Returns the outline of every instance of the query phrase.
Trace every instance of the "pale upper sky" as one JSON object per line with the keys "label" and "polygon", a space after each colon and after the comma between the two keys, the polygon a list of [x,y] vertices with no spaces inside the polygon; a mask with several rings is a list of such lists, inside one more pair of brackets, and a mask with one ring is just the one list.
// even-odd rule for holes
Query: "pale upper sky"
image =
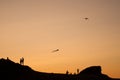
{"label": "pale upper sky", "polygon": [[[89,66],[96,65],[101,65],[103,70],[102,72],[109,75],[111,77],[120,77],[120,0],[0,0],[0,58],[4,58],[8,57],[12,60],[16,62],[18,62],[21,57],[25,57],[25,65],[27,65],[33,68],[34,70],[46,72],[65,73],[67,69],[68,70],[73,73],[76,72],[77,67],[81,70]],[[61,50],[55,53],[51,53],[51,51],[57,49]],[[87,20],[83,19],[86,17],[90,18]]]}

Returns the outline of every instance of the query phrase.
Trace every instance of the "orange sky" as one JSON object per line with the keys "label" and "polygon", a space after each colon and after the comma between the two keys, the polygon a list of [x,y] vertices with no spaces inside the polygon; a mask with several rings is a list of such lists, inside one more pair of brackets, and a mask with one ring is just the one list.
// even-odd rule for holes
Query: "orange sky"
{"label": "orange sky", "polygon": [[[21,57],[25,57],[25,64],[30,66],[31,67],[35,70],[46,72],[50,72],[65,73],[66,69],[73,73],[75,72],[78,67],[81,70],[89,66],[94,65],[101,65],[103,70],[102,72],[112,77],[120,77],[120,21],[120,0],[0,0],[0,58],[4,58],[8,57],[12,60],[16,62],[18,62]],[[51,53],[52,50],[57,49],[59,47],[60,51],[55,53]],[[85,16],[86,17],[90,18],[88,20],[84,20]]]}

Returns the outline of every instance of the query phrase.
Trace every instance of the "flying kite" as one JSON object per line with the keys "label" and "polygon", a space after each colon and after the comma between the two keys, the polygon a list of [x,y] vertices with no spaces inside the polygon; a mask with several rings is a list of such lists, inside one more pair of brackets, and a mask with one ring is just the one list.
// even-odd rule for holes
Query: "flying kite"
{"label": "flying kite", "polygon": [[52,51],[54,54],[54,52],[58,52],[60,50],[58,49]]}
{"label": "flying kite", "polygon": [[83,19],[87,20],[90,19],[86,17]]}

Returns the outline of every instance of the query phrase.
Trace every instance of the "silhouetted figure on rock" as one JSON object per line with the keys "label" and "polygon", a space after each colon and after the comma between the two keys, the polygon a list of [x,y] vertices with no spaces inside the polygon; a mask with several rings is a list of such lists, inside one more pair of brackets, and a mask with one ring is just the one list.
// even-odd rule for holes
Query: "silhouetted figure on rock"
{"label": "silhouetted figure on rock", "polygon": [[79,69],[77,69],[77,74],[79,74]]}
{"label": "silhouetted figure on rock", "polygon": [[67,76],[69,73],[68,69],[66,72]]}
{"label": "silhouetted figure on rock", "polygon": [[24,57],[20,58],[20,64],[23,65],[24,65],[24,58],[22,58]]}
{"label": "silhouetted figure on rock", "polygon": [[7,59],[8,60],[10,60],[8,56]]}

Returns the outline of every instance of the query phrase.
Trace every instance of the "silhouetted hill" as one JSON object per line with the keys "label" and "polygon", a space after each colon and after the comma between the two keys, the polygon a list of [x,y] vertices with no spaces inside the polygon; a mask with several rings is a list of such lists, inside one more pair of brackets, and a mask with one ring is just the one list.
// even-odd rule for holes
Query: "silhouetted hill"
{"label": "silhouetted hill", "polygon": [[114,79],[110,78],[106,75],[101,73],[101,67],[99,66],[93,66],[89,67],[82,71],[78,74],[74,75],[70,74],[60,74],[50,73],[46,73],[35,71],[29,67],[24,65],[20,65],[19,63],[16,63],[8,59],[2,59],[4,58],[0,59],[0,80],[120,80],[120,79]]}

